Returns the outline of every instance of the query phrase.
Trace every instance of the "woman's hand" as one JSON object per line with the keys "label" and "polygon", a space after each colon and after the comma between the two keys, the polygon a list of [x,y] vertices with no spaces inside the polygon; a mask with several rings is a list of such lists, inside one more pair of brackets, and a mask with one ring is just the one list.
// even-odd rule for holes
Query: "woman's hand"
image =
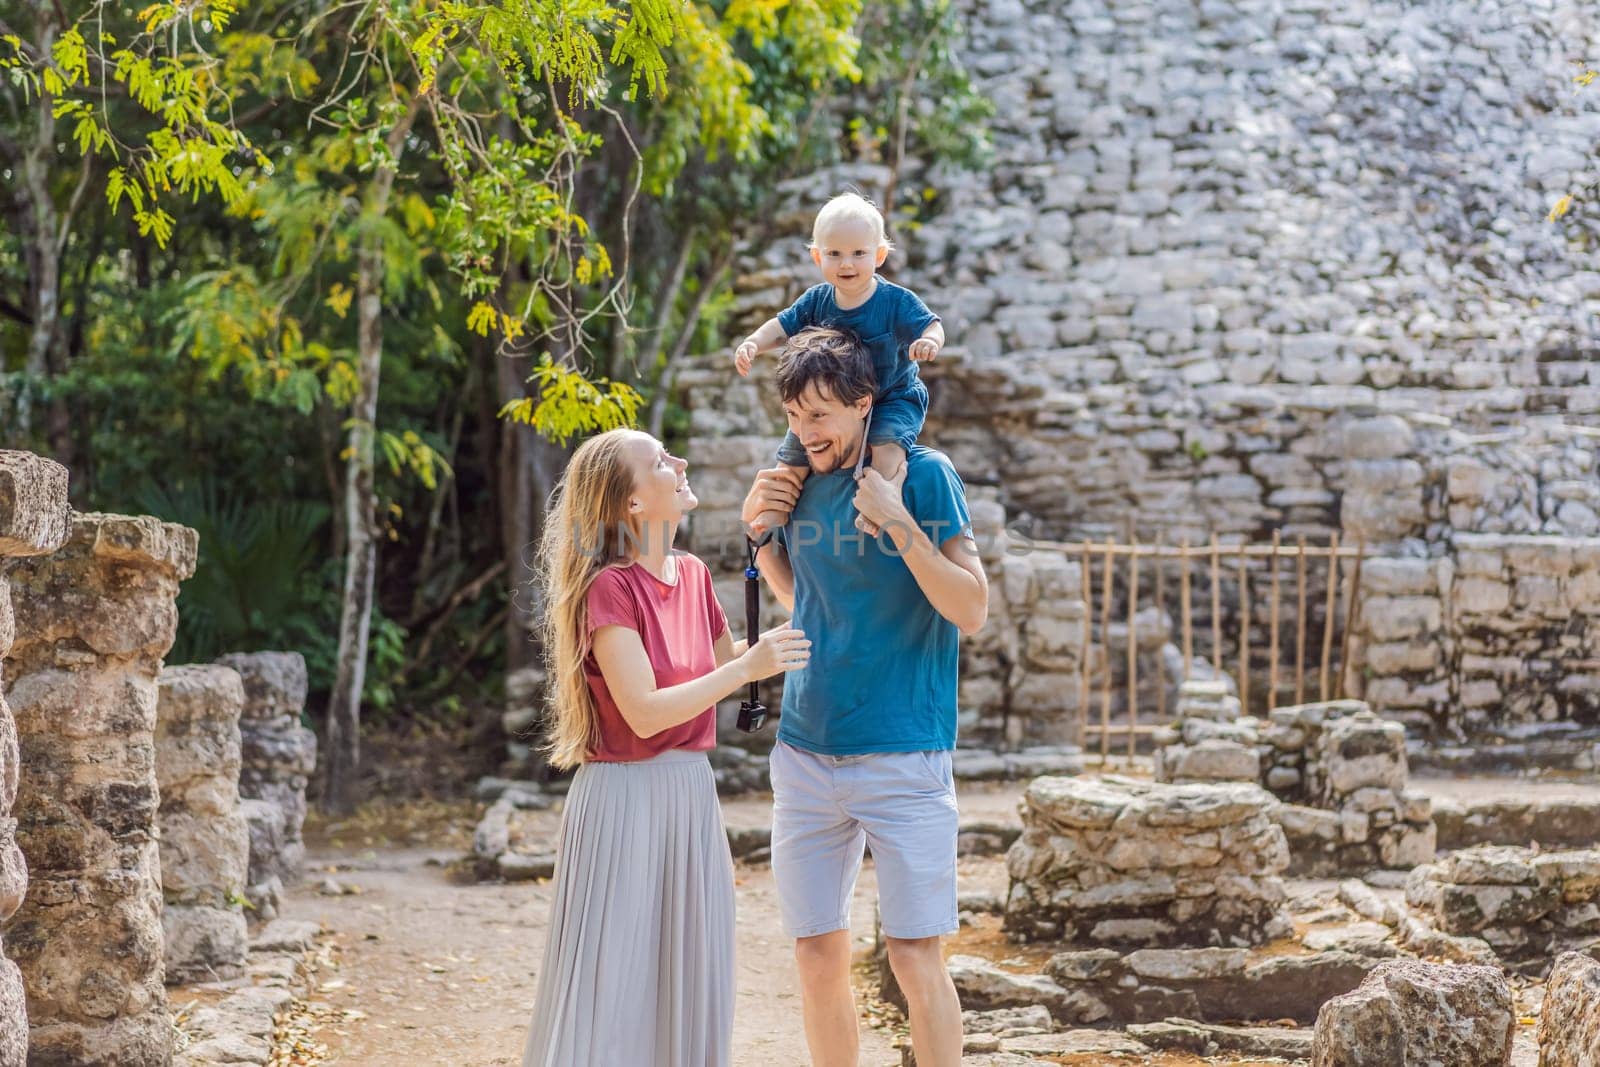
{"label": "woman's hand", "polygon": [[811,643],[800,630],[791,628],[788,621],[762,633],[757,643],[746,651],[739,659],[749,681],[754,682],[782,673],[805,667],[809,659]]}

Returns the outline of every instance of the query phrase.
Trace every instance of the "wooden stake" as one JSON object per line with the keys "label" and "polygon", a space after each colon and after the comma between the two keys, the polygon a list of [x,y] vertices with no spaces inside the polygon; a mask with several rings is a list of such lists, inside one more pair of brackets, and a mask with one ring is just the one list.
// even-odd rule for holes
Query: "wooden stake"
{"label": "wooden stake", "polygon": [[[1330,668],[1333,634],[1336,615],[1336,601],[1339,561],[1335,551],[1329,557],[1328,586],[1325,609],[1321,666],[1319,684],[1320,700],[1325,701],[1330,700]],[[1330,546],[1337,551],[1339,536],[1338,531],[1333,532]]]}
{"label": "wooden stake", "polygon": [[1220,548],[1217,534],[1213,531],[1210,542],[1211,612],[1212,646],[1212,664],[1214,670],[1220,677],[1222,670],[1220,583]]}
{"label": "wooden stake", "polygon": [[1269,602],[1269,693],[1267,703],[1268,712],[1277,705],[1279,678],[1279,651],[1280,637],[1279,633],[1280,613],[1279,607],[1280,589],[1279,550],[1281,546],[1281,530],[1274,529],[1272,537],[1273,556],[1272,554]]}
{"label": "wooden stake", "polygon": [[1093,606],[1093,580],[1090,542],[1086,539],[1083,543],[1081,557],[1081,586],[1085,603],[1082,625],[1082,645],[1080,657],[1080,675],[1077,743],[1081,751],[1085,747],[1091,701],[1089,668]]}
{"label": "wooden stake", "polygon": [[1307,602],[1307,572],[1305,535],[1301,534],[1297,539],[1298,554],[1297,569],[1297,596],[1298,600],[1297,615],[1295,698],[1296,705],[1304,703],[1305,653]]}
{"label": "wooden stake", "polygon": [[[1164,616],[1165,576],[1166,568],[1163,557],[1158,551],[1154,564],[1156,572],[1155,599],[1158,615],[1158,620]],[[1165,679],[1161,665],[1158,661],[1156,685],[1158,722],[1163,725],[1168,723]],[[1158,539],[1157,550],[1164,548],[1164,533]]]}
{"label": "wooden stake", "polygon": [[1139,556],[1133,553],[1130,557],[1129,568],[1127,625],[1128,629],[1127,646],[1128,731],[1127,754],[1130,764],[1135,754],[1135,731],[1137,727],[1137,701],[1138,697],[1137,658],[1138,645],[1135,630],[1139,584]]}
{"label": "wooden stake", "polygon": [[1238,588],[1240,603],[1240,622],[1238,684],[1242,713],[1247,716],[1251,714],[1249,699],[1250,635],[1250,607],[1249,580],[1247,568],[1247,559],[1242,546],[1238,558]]}
{"label": "wooden stake", "polygon": [[1187,681],[1192,673],[1193,648],[1192,605],[1191,586],[1188,551],[1189,543],[1186,538],[1181,544],[1182,554],[1180,558],[1180,584],[1182,643],[1184,668],[1183,681]]}
{"label": "wooden stake", "polygon": [[1353,670],[1350,653],[1351,649],[1351,636],[1357,611],[1357,602],[1360,592],[1361,575],[1365,549],[1365,537],[1363,532],[1358,538],[1358,549],[1350,582],[1349,599],[1346,606],[1346,617],[1342,636],[1338,693],[1339,698],[1348,697],[1351,687],[1350,683]]}
{"label": "wooden stake", "polygon": [[1101,700],[1101,761],[1103,766],[1109,757],[1111,682],[1109,663],[1109,629],[1112,593],[1113,542],[1108,539],[1103,557],[1101,627],[1101,641],[1104,652]]}

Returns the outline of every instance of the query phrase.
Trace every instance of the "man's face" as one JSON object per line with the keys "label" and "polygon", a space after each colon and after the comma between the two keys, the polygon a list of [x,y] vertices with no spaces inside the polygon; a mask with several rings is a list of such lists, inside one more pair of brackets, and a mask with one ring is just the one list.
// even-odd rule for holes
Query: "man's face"
{"label": "man's face", "polygon": [[796,435],[806,449],[810,466],[814,473],[827,474],[853,464],[864,439],[864,420],[871,406],[871,396],[863,396],[853,403],[845,403],[834,398],[813,382],[794,400],[784,404],[789,429]]}

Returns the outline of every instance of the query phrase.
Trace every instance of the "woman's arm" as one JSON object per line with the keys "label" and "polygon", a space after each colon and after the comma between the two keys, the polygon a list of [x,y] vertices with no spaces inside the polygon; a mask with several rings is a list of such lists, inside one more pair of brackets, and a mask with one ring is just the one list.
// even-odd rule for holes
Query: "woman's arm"
{"label": "woman's arm", "polygon": [[611,695],[628,726],[641,738],[647,738],[688,721],[750,681],[746,665],[737,659],[725,663],[697,679],[662,689],[657,688],[654,669],[637,631],[623,625],[605,625],[596,630],[593,637],[594,654]]}
{"label": "woman's arm", "polygon": [[809,643],[798,630],[782,627],[764,632],[758,645],[696,679],[662,689],[656,686],[655,673],[638,631],[617,623],[598,627],[593,636],[593,652],[612,697],[629,728],[643,739],[691,720],[744,685],[782,671],[803,667],[809,658]]}
{"label": "woman's arm", "polygon": [[748,646],[747,639],[741,639],[734,641],[731,635],[731,629],[726,628],[715,641],[714,649],[717,663],[719,667],[744,654]]}

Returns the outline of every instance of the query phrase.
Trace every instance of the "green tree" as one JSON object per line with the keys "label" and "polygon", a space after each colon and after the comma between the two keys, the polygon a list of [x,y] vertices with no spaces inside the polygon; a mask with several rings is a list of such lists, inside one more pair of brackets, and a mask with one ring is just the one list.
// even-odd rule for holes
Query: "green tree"
{"label": "green tree", "polygon": [[[0,72],[6,119],[0,130],[0,163],[7,172],[0,199],[17,232],[23,279],[20,301],[5,301],[0,310],[26,329],[25,353],[13,403],[20,437],[34,427],[34,395],[49,376],[63,374],[73,353],[62,315],[62,269],[86,208],[103,198],[113,211],[126,210],[139,235],[165,245],[172,235],[176,199],[214,194],[231,203],[243,192],[235,165],[254,156],[249,142],[229,120],[227,95],[218,82],[219,59],[204,42],[225,28],[234,11],[234,0],[203,0],[183,6],[158,2],[137,12],[108,0],[76,5],[47,0],[28,0],[0,17]],[[58,457],[71,460],[70,412],[64,397],[55,396],[47,435]]]}
{"label": "green tree", "polygon": [[[518,583],[568,441],[594,429],[646,418],[661,433],[674,361],[714,343],[737,245],[764,239],[783,178],[855,153],[914,155],[952,158],[966,149],[941,132],[967,103],[958,64],[943,66],[954,32],[946,7],[905,0],[864,8],[852,0],[749,0],[472,4],[373,0],[332,7],[271,0],[238,9],[67,5],[87,55],[52,50],[67,17],[41,4],[1,16],[2,168],[33,151],[39,181],[0,184],[5,209],[51,220],[0,234],[0,357],[28,434],[0,414],[0,431],[15,444],[38,439],[72,466],[75,498],[88,506],[142,507],[206,526],[216,544],[185,594],[183,649],[205,656],[216,641],[277,641],[305,650],[329,702],[330,801],[354,802],[362,705],[382,707],[404,683],[412,699],[433,699],[488,673],[471,666],[530,657],[531,598],[488,594]],[[323,542],[299,584],[273,600],[255,578],[295,570],[308,535]],[[252,523],[232,493],[284,504],[284,521]],[[150,84],[182,101],[150,112]],[[42,334],[40,304],[56,316]],[[67,123],[86,140],[61,141]],[[919,102],[898,106],[906,85]]]}

